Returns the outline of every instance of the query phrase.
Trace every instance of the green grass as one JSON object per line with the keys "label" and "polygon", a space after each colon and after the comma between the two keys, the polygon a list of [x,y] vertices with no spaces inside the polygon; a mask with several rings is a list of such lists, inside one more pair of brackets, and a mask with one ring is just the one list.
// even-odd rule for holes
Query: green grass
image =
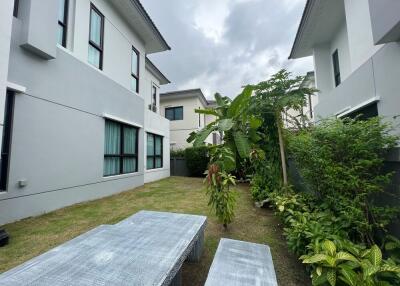
{"label": "green grass", "polygon": [[0,273],[18,265],[27,260],[40,254],[101,224],[113,224],[141,210],[155,210],[206,215],[208,219],[205,241],[205,249],[200,263],[185,264],[183,270],[183,285],[203,285],[216,250],[220,238],[223,237],[268,244],[271,248],[274,263],[280,285],[310,285],[309,281],[303,267],[294,256],[288,253],[279,221],[270,210],[254,208],[247,185],[240,185],[234,189],[238,194],[238,201],[235,221],[225,231],[207,205],[207,199],[201,179],[177,177],[172,177],[167,179],[148,184],[142,187],[106,198],[94,201],[79,204],[52,212],[38,217],[29,218],[24,220],[3,226],[10,233],[10,244],[0,249]]}

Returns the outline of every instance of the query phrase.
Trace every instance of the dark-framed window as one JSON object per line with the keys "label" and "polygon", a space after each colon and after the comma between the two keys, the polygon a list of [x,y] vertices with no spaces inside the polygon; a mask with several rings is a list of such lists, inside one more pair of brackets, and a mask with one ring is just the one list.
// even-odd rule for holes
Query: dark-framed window
{"label": "dark-framed window", "polygon": [[57,0],[59,1],[58,20],[58,44],[63,45],[61,46],[66,47],[67,33],[68,10],[69,1],[70,0]]}
{"label": "dark-framed window", "polygon": [[131,86],[132,90],[138,93],[139,93],[139,51],[132,47],[131,56]]}
{"label": "dark-framed window", "polygon": [[19,4],[19,0],[14,0],[13,15],[13,16],[17,18],[18,16]]}
{"label": "dark-framed window", "polygon": [[335,86],[336,86],[340,85],[341,81],[340,66],[339,61],[339,57],[338,50],[335,50],[335,51],[332,56],[333,65],[334,75]]}
{"label": "dark-framed window", "polygon": [[91,3],[90,14],[89,37],[89,39],[88,62],[94,66],[101,70],[103,69],[104,37],[104,17],[102,13]]}
{"label": "dark-framed window", "polygon": [[11,147],[12,132],[13,118],[15,97],[15,93],[11,91],[7,91],[5,105],[4,121],[4,125],[2,137],[1,159],[0,182],[0,190],[5,191],[7,190],[8,180],[9,167]]}
{"label": "dark-framed window", "polygon": [[163,137],[161,136],[150,133],[147,133],[147,164],[146,162],[147,169],[153,169],[162,168],[163,166]]}
{"label": "dark-framed window", "polygon": [[371,118],[379,116],[377,102],[373,103],[355,111],[345,116],[347,118],[362,120],[367,120]]}
{"label": "dark-framed window", "polygon": [[183,120],[183,106],[178,106],[180,107],[170,107],[165,109],[165,117],[171,121],[179,120]]}
{"label": "dark-framed window", "polygon": [[157,112],[157,99],[158,87],[154,84],[152,84],[151,95],[151,103],[149,107],[150,110],[154,112]]}
{"label": "dark-framed window", "polygon": [[106,119],[105,123],[104,164],[103,176],[110,176],[124,174],[133,173],[138,171],[138,142],[139,130],[138,128],[115,121]]}

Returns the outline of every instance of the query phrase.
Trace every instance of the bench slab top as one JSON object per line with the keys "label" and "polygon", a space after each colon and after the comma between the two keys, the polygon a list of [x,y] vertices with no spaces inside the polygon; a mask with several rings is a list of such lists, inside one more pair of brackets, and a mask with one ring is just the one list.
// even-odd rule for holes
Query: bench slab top
{"label": "bench slab top", "polygon": [[43,286],[74,285],[168,285],[178,271],[206,224],[206,217],[202,216],[157,212],[141,211],[115,225],[102,225],[67,242],[23,264],[0,275],[0,285],[39,285]]}
{"label": "bench slab top", "polygon": [[221,239],[209,272],[205,286],[218,286],[222,285],[237,286],[278,286],[270,249],[267,245],[258,244],[234,240],[228,239]]}

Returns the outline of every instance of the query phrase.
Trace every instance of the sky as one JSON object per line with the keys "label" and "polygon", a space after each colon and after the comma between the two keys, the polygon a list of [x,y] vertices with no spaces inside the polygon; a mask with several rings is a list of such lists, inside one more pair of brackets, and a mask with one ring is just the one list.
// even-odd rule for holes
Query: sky
{"label": "sky", "polygon": [[305,0],[141,0],[143,5],[172,49],[171,51],[149,55],[149,57],[169,79],[172,83],[162,87],[161,92],[176,90],[200,88],[209,100],[217,92],[232,98],[239,94],[243,85],[254,84],[266,79],[274,73],[284,68],[299,76],[313,69],[311,58],[301,59],[293,61],[288,59],[305,4]]}

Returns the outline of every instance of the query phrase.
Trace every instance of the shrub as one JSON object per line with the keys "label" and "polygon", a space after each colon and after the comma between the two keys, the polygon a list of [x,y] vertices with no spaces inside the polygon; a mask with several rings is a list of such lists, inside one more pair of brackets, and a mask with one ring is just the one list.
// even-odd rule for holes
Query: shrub
{"label": "shrub", "polygon": [[209,160],[209,147],[203,146],[201,147],[190,147],[186,149],[185,148],[184,155],[186,162],[187,168],[188,166],[190,176],[195,177],[203,177],[204,173],[207,169]]}
{"label": "shrub", "polygon": [[400,241],[390,236],[385,248],[393,255],[385,260],[380,249],[377,245],[372,245],[368,250],[364,244],[351,242],[347,234],[351,228],[351,218],[342,216],[337,217],[332,213],[327,204],[319,205],[313,196],[296,193],[289,189],[269,193],[269,201],[274,208],[277,214],[284,222],[284,233],[288,241],[288,246],[294,253],[301,255],[300,259],[307,265],[311,273],[313,285],[333,286],[338,285],[400,285],[400,269],[398,257],[396,252],[400,247]]}
{"label": "shrub", "polygon": [[326,209],[330,210],[337,217],[341,216],[350,221],[349,236],[356,241],[365,243],[371,246],[375,243],[373,235],[378,230],[383,230],[396,214],[396,209],[376,206],[371,199],[372,195],[383,191],[385,186],[389,183],[392,174],[383,172],[384,155],[390,147],[394,146],[397,138],[389,134],[390,125],[381,122],[378,117],[364,121],[351,119],[331,119],[322,121],[319,125],[290,137],[289,144],[289,151],[295,160],[300,172],[319,204],[326,204]]}
{"label": "shrub", "polygon": [[179,149],[177,150],[171,150],[170,153],[171,158],[178,157],[184,157],[185,155],[185,150],[183,149]]}

